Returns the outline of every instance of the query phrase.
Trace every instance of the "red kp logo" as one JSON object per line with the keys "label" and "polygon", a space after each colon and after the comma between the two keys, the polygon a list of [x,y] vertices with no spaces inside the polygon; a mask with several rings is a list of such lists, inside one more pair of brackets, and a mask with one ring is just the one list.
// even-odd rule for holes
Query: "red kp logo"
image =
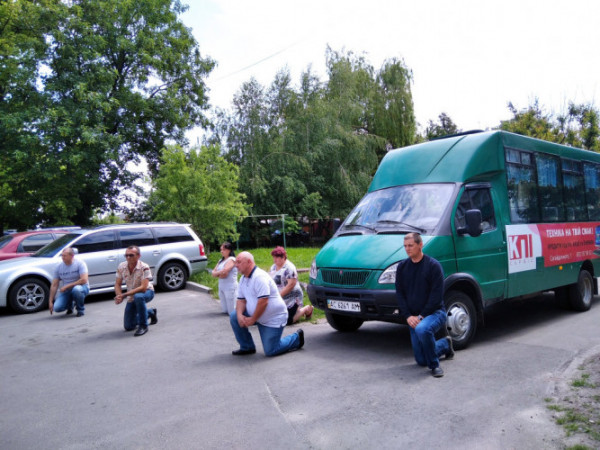
{"label": "red kp logo", "polygon": [[533,253],[533,238],[531,234],[525,234],[519,235],[509,236],[509,260],[530,258],[534,256]]}

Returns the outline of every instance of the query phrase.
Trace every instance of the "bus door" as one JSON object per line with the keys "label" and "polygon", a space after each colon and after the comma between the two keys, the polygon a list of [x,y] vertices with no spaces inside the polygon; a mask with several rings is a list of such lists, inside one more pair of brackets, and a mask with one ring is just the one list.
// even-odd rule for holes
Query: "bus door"
{"label": "bus door", "polygon": [[[457,272],[470,274],[476,279],[480,286],[484,300],[502,299],[506,296],[507,282],[507,254],[506,239],[501,220],[502,215],[497,212],[499,204],[493,201],[493,192],[489,183],[476,183],[465,186],[456,209],[453,222],[453,232],[457,266]],[[465,212],[470,209],[480,209],[482,216],[482,234],[476,237],[465,234],[458,234],[456,230],[465,227]]]}

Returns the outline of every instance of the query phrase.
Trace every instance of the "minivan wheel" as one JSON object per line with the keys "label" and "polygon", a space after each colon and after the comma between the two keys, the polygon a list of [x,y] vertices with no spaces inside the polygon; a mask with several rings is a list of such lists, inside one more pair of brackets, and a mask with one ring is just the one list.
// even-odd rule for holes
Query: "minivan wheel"
{"label": "minivan wheel", "polygon": [[328,311],[325,311],[326,318],[330,326],[338,331],[345,332],[350,332],[358,330],[364,321],[358,318],[336,314],[332,313]]}
{"label": "minivan wheel", "polygon": [[158,276],[158,284],[162,291],[175,291],[185,287],[187,280],[187,271],[183,265],[177,262],[168,262],[160,270]]}
{"label": "minivan wheel", "polygon": [[590,309],[592,303],[594,287],[593,286],[593,278],[587,270],[581,270],[578,276],[577,282],[569,287],[569,299],[572,309],[578,311],[586,311]]}
{"label": "minivan wheel", "polygon": [[11,288],[9,292],[9,304],[14,311],[20,313],[33,313],[41,310],[48,306],[49,292],[49,287],[45,282],[37,278],[25,278],[15,283]]}
{"label": "minivan wheel", "polygon": [[447,314],[447,320],[446,324],[449,336],[452,338],[454,349],[459,350],[466,348],[472,340],[475,334],[477,326],[477,321],[476,310],[470,297],[464,293],[459,291],[449,291],[446,295],[445,302]]}

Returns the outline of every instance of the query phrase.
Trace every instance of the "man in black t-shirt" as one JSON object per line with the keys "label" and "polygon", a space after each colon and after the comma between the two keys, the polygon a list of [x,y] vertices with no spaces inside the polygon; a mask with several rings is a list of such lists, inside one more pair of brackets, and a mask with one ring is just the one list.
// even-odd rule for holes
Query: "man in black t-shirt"
{"label": "man in black t-shirt", "polygon": [[434,335],[446,325],[446,314],[443,298],[443,283],[444,279],[443,270],[439,262],[433,258],[423,253],[423,242],[421,236],[417,233],[408,233],[404,239],[404,247],[408,257],[398,264],[395,286],[400,314],[404,317],[410,328],[411,342],[416,362],[420,365],[428,367],[434,377],[442,377],[444,373],[439,364],[439,357],[445,355],[446,359],[451,359],[454,355],[451,338],[447,337],[437,340]]}

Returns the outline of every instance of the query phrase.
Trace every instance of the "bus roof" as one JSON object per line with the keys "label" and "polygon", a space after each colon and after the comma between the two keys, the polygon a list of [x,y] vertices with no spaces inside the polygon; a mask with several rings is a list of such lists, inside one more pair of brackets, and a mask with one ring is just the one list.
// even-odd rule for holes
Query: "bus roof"
{"label": "bus roof", "polygon": [[372,191],[397,185],[422,183],[463,182],[482,181],[490,178],[496,172],[503,171],[505,167],[504,147],[536,152],[543,152],[577,160],[585,159],[600,163],[600,154],[503,131],[499,130],[454,136],[444,139],[439,139],[390,151],[382,160],[369,188]]}

